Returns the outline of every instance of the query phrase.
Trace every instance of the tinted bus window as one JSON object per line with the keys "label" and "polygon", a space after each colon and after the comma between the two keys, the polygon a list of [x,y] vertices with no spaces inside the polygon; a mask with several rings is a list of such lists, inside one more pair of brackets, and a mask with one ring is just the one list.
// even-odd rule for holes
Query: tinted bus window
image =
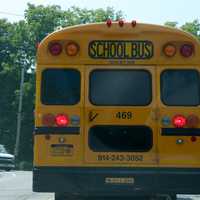
{"label": "tinted bus window", "polygon": [[71,105],[76,104],[79,102],[80,98],[80,74],[77,70],[71,69],[46,69],[42,74],[42,90],[41,99],[43,104],[56,105]]}
{"label": "tinted bus window", "polygon": [[199,73],[195,70],[165,70],[161,75],[161,96],[163,103],[167,105],[186,106],[194,106],[199,104],[199,94],[200,96],[199,89]]}
{"label": "tinted bus window", "polygon": [[151,95],[152,91],[151,75],[148,71],[142,70],[96,70],[91,73],[90,78],[90,100],[93,104],[98,105],[119,105],[126,106],[130,105],[141,106],[148,105],[151,101]]}

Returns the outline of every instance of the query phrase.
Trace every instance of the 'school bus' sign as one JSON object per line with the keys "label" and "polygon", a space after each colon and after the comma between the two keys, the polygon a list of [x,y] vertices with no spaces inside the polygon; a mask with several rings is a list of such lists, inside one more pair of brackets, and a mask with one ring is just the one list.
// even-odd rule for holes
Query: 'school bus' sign
{"label": "'school bus' sign", "polygon": [[133,41],[116,40],[118,41],[110,40],[94,40],[89,43],[88,52],[89,56],[94,59],[150,59],[153,55],[153,43],[150,41],[137,41],[131,40]]}

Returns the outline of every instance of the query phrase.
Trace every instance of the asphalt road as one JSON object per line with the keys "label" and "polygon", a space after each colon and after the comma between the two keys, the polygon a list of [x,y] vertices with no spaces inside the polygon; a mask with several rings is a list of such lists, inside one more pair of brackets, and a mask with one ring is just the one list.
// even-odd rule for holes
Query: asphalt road
{"label": "asphalt road", "polygon": [[[32,172],[18,171],[6,172],[0,171],[0,200],[54,200],[54,195],[51,193],[36,193],[32,192]],[[188,196],[183,195],[179,195],[178,198],[180,200],[200,200],[200,195],[191,196],[187,195]]]}
{"label": "asphalt road", "polygon": [[32,192],[32,172],[18,171],[14,171],[12,172],[0,172],[0,200],[54,200],[53,196],[55,196],[53,194],[37,193]]}

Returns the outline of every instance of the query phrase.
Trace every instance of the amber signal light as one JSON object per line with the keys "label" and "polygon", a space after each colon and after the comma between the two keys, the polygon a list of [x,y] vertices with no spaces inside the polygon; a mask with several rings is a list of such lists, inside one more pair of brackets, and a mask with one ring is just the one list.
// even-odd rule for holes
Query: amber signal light
{"label": "amber signal light", "polygon": [[168,57],[173,57],[176,53],[176,49],[175,45],[169,43],[165,45],[163,49],[164,54]]}
{"label": "amber signal light", "polygon": [[78,44],[74,42],[70,42],[66,44],[65,49],[67,55],[70,56],[76,56],[78,53],[80,48]]}

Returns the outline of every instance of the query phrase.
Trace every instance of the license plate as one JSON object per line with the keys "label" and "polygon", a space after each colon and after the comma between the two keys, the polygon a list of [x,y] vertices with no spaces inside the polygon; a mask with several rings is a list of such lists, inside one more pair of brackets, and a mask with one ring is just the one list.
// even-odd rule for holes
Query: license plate
{"label": "license plate", "polygon": [[52,144],[51,147],[51,155],[54,156],[71,156],[73,153],[73,145],[69,144]]}

